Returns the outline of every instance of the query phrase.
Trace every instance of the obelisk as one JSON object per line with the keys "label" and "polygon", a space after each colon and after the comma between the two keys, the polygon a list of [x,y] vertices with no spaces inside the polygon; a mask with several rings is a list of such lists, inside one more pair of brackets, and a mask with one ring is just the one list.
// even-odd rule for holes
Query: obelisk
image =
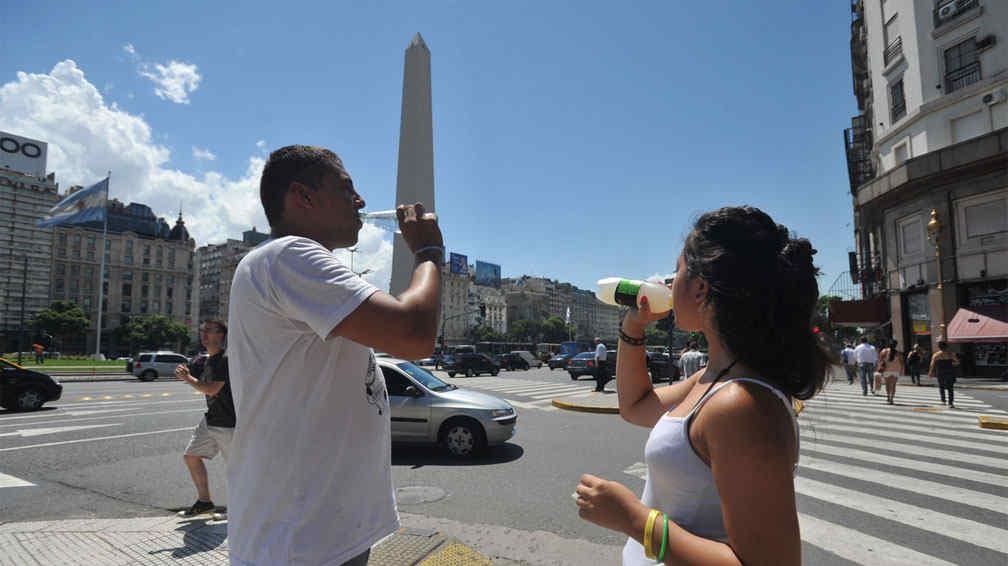
{"label": "obelisk", "polygon": [[[405,56],[395,204],[423,203],[427,211],[435,212],[435,201],[433,155],[433,142],[430,51],[418,32],[405,50]],[[395,235],[390,293],[396,296],[408,288],[413,273],[414,261],[412,253],[401,235]]]}

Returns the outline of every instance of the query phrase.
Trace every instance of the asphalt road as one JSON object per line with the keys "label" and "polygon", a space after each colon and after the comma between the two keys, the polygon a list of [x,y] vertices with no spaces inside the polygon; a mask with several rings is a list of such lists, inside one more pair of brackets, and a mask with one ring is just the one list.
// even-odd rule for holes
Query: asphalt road
{"label": "asphalt road", "polygon": [[[797,484],[806,562],[818,564],[882,563],[901,554],[918,564],[989,564],[1006,562],[1008,481],[1003,464],[1008,453],[1008,433],[977,430],[972,414],[1008,409],[1008,392],[957,391],[960,413],[920,411],[934,388],[899,388],[897,407],[884,408],[880,398],[861,398],[844,384],[811,404],[803,416],[802,461]],[[161,515],[190,504],[196,497],[180,455],[204,409],[203,398],[177,380],[65,383],[64,398],[41,412],[25,414],[0,413],[0,507],[5,521]],[[624,538],[578,519],[570,493],[585,472],[622,482],[639,494],[643,487],[643,449],[648,432],[611,415],[565,412],[549,405],[554,396],[577,397],[594,387],[587,376],[573,383],[564,371],[535,370],[503,373],[496,377],[453,378],[452,383],[506,397],[518,408],[518,432],[510,442],[473,461],[455,461],[433,447],[393,446],[393,474],[402,512],[522,531],[538,531],[618,547]],[[219,506],[227,501],[221,462],[210,462],[211,488]]]}

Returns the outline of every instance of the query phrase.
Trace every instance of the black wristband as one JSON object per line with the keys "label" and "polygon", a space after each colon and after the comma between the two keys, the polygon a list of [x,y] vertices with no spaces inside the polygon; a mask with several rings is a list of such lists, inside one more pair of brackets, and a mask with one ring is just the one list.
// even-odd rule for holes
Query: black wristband
{"label": "black wristband", "polygon": [[643,346],[645,343],[645,337],[635,338],[628,335],[620,327],[619,332],[619,339],[629,345],[636,346]]}

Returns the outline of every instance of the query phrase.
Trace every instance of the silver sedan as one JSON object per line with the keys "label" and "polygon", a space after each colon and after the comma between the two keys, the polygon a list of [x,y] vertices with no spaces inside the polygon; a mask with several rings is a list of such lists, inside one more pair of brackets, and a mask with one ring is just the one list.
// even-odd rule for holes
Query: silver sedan
{"label": "silver sedan", "polygon": [[517,415],[515,410],[509,403],[497,397],[473,391],[466,391],[441,380],[428,371],[408,361],[380,356],[377,360],[385,379],[391,410],[391,432],[393,442],[416,443],[439,443],[455,457],[469,457],[479,453],[485,447],[504,443],[515,434]]}

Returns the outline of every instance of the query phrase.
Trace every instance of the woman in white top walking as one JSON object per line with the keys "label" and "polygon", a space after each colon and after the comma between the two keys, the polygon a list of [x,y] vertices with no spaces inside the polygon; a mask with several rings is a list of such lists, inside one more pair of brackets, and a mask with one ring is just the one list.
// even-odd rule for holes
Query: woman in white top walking
{"label": "woman in white top walking", "polygon": [[623,551],[623,564],[800,564],[801,548],[793,479],[799,451],[798,430],[791,401],[810,398],[822,387],[831,358],[812,330],[811,319],[818,295],[812,245],[805,239],[792,239],[784,226],[778,225],[765,213],[752,207],[731,207],[703,214],[686,240],[672,287],[676,326],[684,330],[704,332],[709,345],[709,364],[681,382],[654,390],[648,378],[642,338],[646,324],[663,317],[651,314],[646,304],[625,316],[620,331],[616,376],[620,413],[626,421],[652,429],[644,451],[649,474],[641,499],[620,483],[585,474],[575,491],[581,517],[606,528],[626,533],[629,537]]}

